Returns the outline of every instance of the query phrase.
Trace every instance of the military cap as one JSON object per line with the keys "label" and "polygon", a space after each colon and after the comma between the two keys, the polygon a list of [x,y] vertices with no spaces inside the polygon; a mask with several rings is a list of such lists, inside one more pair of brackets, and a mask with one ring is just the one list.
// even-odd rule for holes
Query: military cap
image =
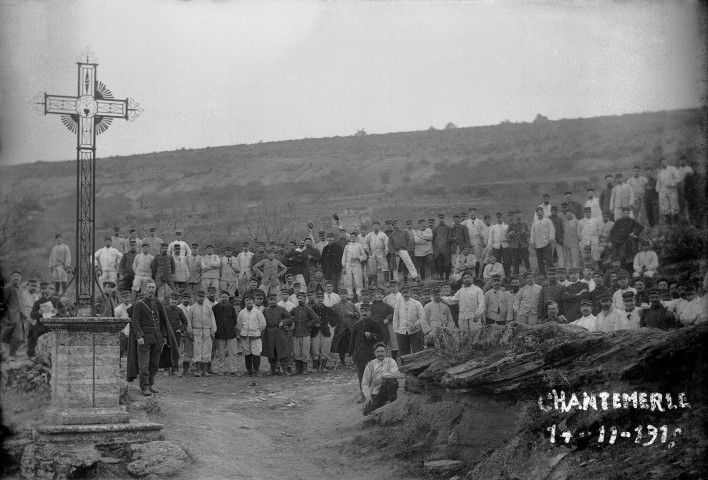
{"label": "military cap", "polygon": [[432,290],[432,294],[434,295],[441,294],[441,288],[437,287],[434,287]]}
{"label": "military cap", "polygon": [[266,253],[273,253],[275,252],[275,248],[274,248],[270,246],[266,249]]}
{"label": "military cap", "polygon": [[512,275],[509,277],[509,281],[515,280],[519,280],[519,276],[517,275]]}
{"label": "military cap", "polygon": [[301,287],[302,285],[302,283],[300,282],[294,282],[293,284],[293,288],[294,286]]}
{"label": "military cap", "polygon": [[203,290],[201,289],[196,292],[197,297],[198,296],[206,296],[206,292]]}
{"label": "military cap", "polygon": [[555,267],[549,266],[550,267],[546,267],[546,272],[549,273],[556,273],[556,271],[557,271]]}
{"label": "military cap", "polygon": [[62,238],[63,238],[63,235],[59,233],[58,233],[56,234],[55,235],[55,239]]}
{"label": "military cap", "polygon": [[452,284],[449,281],[445,280],[439,283],[441,284],[439,285],[444,286],[449,286]]}
{"label": "military cap", "polygon": [[198,248],[199,247],[199,243],[195,242],[194,242],[190,245],[194,248]]}
{"label": "military cap", "polygon": [[460,218],[462,217],[458,214],[453,214],[453,218]]}
{"label": "military cap", "polygon": [[476,212],[477,210],[477,208],[475,207],[471,207],[467,210],[471,212],[472,211]]}
{"label": "military cap", "polygon": [[173,250],[181,250],[181,247],[179,243],[176,243],[173,248],[175,249]]}
{"label": "military cap", "polygon": [[580,273],[579,269],[574,267],[573,267],[569,269],[568,268],[568,273]]}
{"label": "military cap", "polygon": [[618,278],[628,278],[628,276],[627,272],[618,272]]}
{"label": "military cap", "polygon": [[334,234],[330,232],[326,234],[326,237],[334,237]]}
{"label": "military cap", "polygon": [[360,303],[359,309],[362,310],[362,309],[371,310],[371,303],[362,303],[361,305]]}
{"label": "military cap", "polygon": [[485,214],[483,218],[486,219],[491,219],[491,216],[489,214]]}
{"label": "military cap", "polygon": [[179,294],[176,292],[172,292],[170,295],[170,299],[179,299]]}
{"label": "military cap", "polygon": [[[267,243],[270,245],[275,245],[276,242],[273,240],[271,240]],[[307,239],[309,239],[308,237]]]}
{"label": "military cap", "polygon": [[437,215],[439,217],[437,218],[441,220],[445,219],[445,215],[441,213]]}
{"label": "military cap", "polygon": [[625,299],[630,298],[634,298],[635,296],[635,294],[633,292],[629,291],[622,293],[622,298]]}
{"label": "military cap", "polygon": [[146,294],[142,293],[138,293],[136,297],[136,300],[140,300],[146,297]]}
{"label": "military cap", "polygon": [[509,210],[507,213],[508,216],[512,216],[516,213],[515,210]]}
{"label": "military cap", "polygon": [[254,295],[250,293],[245,293],[243,297],[243,299],[244,301],[248,299],[254,300]]}
{"label": "military cap", "polygon": [[616,261],[619,262],[620,260],[619,256],[615,255],[613,255],[611,256],[611,260],[612,262]]}
{"label": "military cap", "polygon": [[420,293],[423,294],[431,294],[431,289],[427,287],[423,287],[420,289]]}
{"label": "military cap", "polygon": [[372,225],[380,225],[380,222],[377,220],[376,220],[372,222]]}
{"label": "military cap", "polygon": [[344,294],[348,294],[348,290],[347,292],[346,288],[339,288],[336,292],[332,291],[335,293],[338,293],[339,295]]}
{"label": "military cap", "polygon": [[428,223],[434,223],[435,219],[433,218],[428,218]]}
{"label": "military cap", "polygon": [[324,297],[324,292],[320,290],[318,290],[315,292],[315,296],[318,297]]}
{"label": "military cap", "polygon": [[263,241],[259,241],[256,243],[260,246],[261,245],[265,246],[266,242]]}
{"label": "military cap", "polygon": [[662,293],[662,291],[660,289],[656,288],[652,288],[649,290],[649,294],[652,295],[656,294],[657,295],[661,295]]}
{"label": "military cap", "polygon": [[124,290],[120,292],[120,296],[123,297],[130,297],[131,295],[131,291],[127,290]]}
{"label": "military cap", "polygon": [[308,295],[313,294],[315,293],[315,289],[313,288],[308,288],[307,287],[306,292]]}
{"label": "military cap", "polygon": [[129,238],[129,243],[132,244],[137,244],[137,240],[135,238],[131,238],[130,240]]}
{"label": "military cap", "polygon": [[[170,245],[166,242],[162,242],[161,245],[161,247],[167,247]],[[180,244],[176,244],[177,247]]]}
{"label": "military cap", "polygon": [[184,231],[180,228],[176,228],[178,229],[175,229],[175,234],[182,234],[183,232]]}
{"label": "military cap", "polygon": [[543,207],[539,206],[537,206],[535,210],[536,211],[543,211]]}
{"label": "military cap", "polygon": [[409,220],[411,219],[405,221],[406,226],[407,225],[411,225],[413,224],[413,220]]}
{"label": "military cap", "polygon": [[419,219],[418,222],[418,224],[425,224],[426,222],[426,220],[424,219]]}
{"label": "military cap", "polygon": [[[558,211],[558,206],[554,205],[552,205],[550,209],[552,210],[550,211]],[[542,207],[537,207],[536,210],[540,209],[538,208],[542,209]]]}
{"label": "military cap", "polygon": [[265,298],[265,292],[264,292],[260,290],[256,290],[253,294],[254,298],[261,297],[261,298]]}
{"label": "military cap", "polygon": [[327,285],[334,285],[334,282],[331,280],[325,280],[324,283],[325,287]]}
{"label": "military cap", "polygon": [[213,244],[209,243],[204,247],[209,248],[213,248]]}
{"label": "military cap", "polygon": [[398,285],[398,281],[393,279],[388,281],[388,285],[391,286]]}
{"label": "military cap", "polygon": [[406,284],[405,284],[401,286],[400,291],[403,292],[407,291],[409,292],[411,291],[411,287]]}
{"label": "military cap", "polygon": [[472,277],[474,277],[474,275],[471,271],[467,270],[465,270],[462,274],[462,278],[463,278],[468,275]]}
{"label": "military cap", "polygon": [[285,276],[285,278],[294,277],[292,273],[286,273]]}
{"label": "military cap", "polygon": [[103,282],[103,286],[106,287],[104,286],[116,287],[116,285],[113,281],[107,280]]}
{"label": "military cap", "polygon": [[210,286],[207,288],[207,292],[216,292],[216,287],[212,286]]}
{"label": "military cap", "polygon": [[518,208],[515,210],[515,214],[519,214],[522,213],[522,210]]}
{"label": "military cap", "polygon": [[219,291],[220,296],[221,294],[225,294],[230,295],[228,291],[223,289]]}
{"label": "military cap", "polygon": [[277,298],[277,294],[273,293],[269,293],[267,296],[268,299],[273,298]]}
{"label": "military cap", "polygon": [[623,174],[621,173],[617,173],[615,176],[615,178],[623,178]]}
{"label": "military cap", "polygon": [[119,226],[114,226],[113,229],[117,231],[121,229],[120,228]]}
{"label": "military cap", "polygon": [[621,211],[630,211],[630,207],[626,206],[622,207],[621,206]]}
{"label": "military cap", "polygon": [[592,307],[592,301],[591,301],[587,299],[584,299],[580,301],[580,306],[587,305]]}
{"label": "military cap", "polygon": [[523,278],[533,277],[534,275],[534,273],[533,272],[529,270],[530,271],[526,271],[523,276],[525,277]]}
{"label": "military cap", "polygon": [[491,277],[492,280],[501,280],[502,278],[501,274],[493,274]]}
{"label": "military cap", "polygon": [[544,198],[550,198],[550,194],[549,193],[545,193],[541,196]]}
{"label": "military cap", "polygon": [[149,231],[152,232],[156,231],[156,227],[151,227],[150,226]]}
{"label": "military cap", "polygon": [[338,230],[343,231],[347,230],[346,229],[343,225],[339,225],[338,228]]}
{"label": "military cap", "polygon": [[583,210],[586,211],[590,211],[592,210],[591,207],[584,207]]}
{"label": "military cap", "polygon": [[257,277],[254,275],[252,275],[249,279],[249,283],[250,281],[254,281],[258,282],[258,277]]}
{"label": "military cap", "polygon": [[103,239],[107,241],[108,240],[112,240],[112,237],[111,236],[107,236]]}
{"label": "military cap", "polygon": [[393,220],[385,220],[384,223],[384,225],[388,226],[392,224],[393,222]]}
{"label": "military cap", "polygon": [[603,301],[610,300],[610,301],[612,300],[612,296],[610,294],[606,293],[603,293],[599,295],[598,300]]}
{"label": "military cap", "polygon": [[305,297],[307,296],[305,292],[301,291],[296,294],[296,297]]}
{"label": "military cap", "polygon": [[349,233],[349,236],[356,236],[354,237],[358,236],[358,232],[354,231],[353,231]]}
{"label": "military cap", "polygon": [[191,294],[188,292],[184,292],[182,295],[182,299],[187,298],[191,299]]}
{"label": "military cap", "polygon": [[227,251],[233,251],[233,248],[230,246],[226,246],[224,250]]}

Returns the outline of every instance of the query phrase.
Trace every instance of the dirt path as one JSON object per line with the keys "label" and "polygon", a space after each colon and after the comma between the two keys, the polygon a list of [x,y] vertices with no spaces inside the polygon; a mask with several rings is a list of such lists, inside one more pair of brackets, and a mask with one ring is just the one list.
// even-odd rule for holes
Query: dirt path
{"label": "dirt path", "polygon": [[405,465],[381,459],[341,453],[341,447],[362,431],[357,427],[363,418],[360,405],[355,403],[358,393],[355,370],[339,370],[332,373],[290,377],[168,377],[160,375],[155,386],[161,391],[157,396],[163,412],[161,422],[165,423],[165,439],[183,445],[198,461],[179,477],[185,479],[238,478],[260,480],[301,479],[305,480],[328,479],[356,480],[374,478],[399,479],[412,478]]}

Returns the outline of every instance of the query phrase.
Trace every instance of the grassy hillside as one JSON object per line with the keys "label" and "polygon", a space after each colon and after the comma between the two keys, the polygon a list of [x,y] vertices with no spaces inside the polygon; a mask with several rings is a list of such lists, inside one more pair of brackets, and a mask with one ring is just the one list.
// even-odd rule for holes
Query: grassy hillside
{"label": "grassy hillside", "polygon": [[[97,233],[103,235],[116,223],[126,231],[133,226],[146,236],[149,225],[155,225],[165,238],[176,224],[185,228],[187,239],[211,240],[220,244],[239,241],[245,236],[244,220],[255,215],[262,203],[288,205],[288,210],[296,219],[296,231],[304,231],[302,225],[311,220],[317,229],[330,226],[330,215],[348,208],[372,207],[374,218],[426,218],[438,212],[457,212],[473,205],[488,213],[519,207],[531,210],[546,190],[557,200],[569,188],[580,198],[589,184],[598,188],[605,173],[629,172],[631,165],[651,163],[663,154],[672,159],[684,153],[701,162],[706,158],[705,135],[707,125],[705,108],[596,118],[502,124],[491,126],[274,142],[97,159]],[[21,250],[47,252],[56,231],[63,231],[70,246],[74,241],[76,170],[74,161],[2,166],[1,192],[16,199],[30,198],[38,203],[31,213],[36,229],[21,244]],[[4,266],[30,260],[26,253],[5,259]],[[46,259],[36,260],[32,254],[32,261],[42,274]]]}

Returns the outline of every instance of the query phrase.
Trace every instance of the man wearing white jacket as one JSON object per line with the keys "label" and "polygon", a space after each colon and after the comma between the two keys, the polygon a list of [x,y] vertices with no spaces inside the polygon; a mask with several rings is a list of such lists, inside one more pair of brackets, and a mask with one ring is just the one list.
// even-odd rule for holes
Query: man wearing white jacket
{"label": "man wearing white jacket", "polygon": [[212,376],[207,370],[208,365],[211,361],[211,351],[217,328],[213,311],[211,306],[205,304],[206,293],[202,290],[197,291],[197,302],[187,308],[188,333],[193,339],[195,370],[195,376]]}
{"label": "man wearing white jacket", "polygon": [[485,302],[484,295],[481,289],[472,283],[472,273],[468,271],[462,274],[463,286],[452,296],[446,296],[441,299],[448,304],[459,304],[459,310],[458,325],[461,330],[468,332],[472,332],[482,328],[482,316],[485,310]]}
{"label": "man wearing white jacket", "polygon": [[424,219],[418,220],[418,230],[414,230],[414,263],[420,276],[421,280],[429,280],[434,272],[433,253],[433,247],[432,243],[433,235],[432,230],[428,228]]}
{"label": "man wearing white jacket", "polygon": [[372,225],[374,229],[365,236],[363,245],[368,258],[369,285],[377,285],[380,283],[379,276],[380,271],[384,282],[389,282],[389,270],[387,258],[389,251],[388,243],[389,243],[388,237],[384,232],[380,230],[380,222],[374,221]]}
{"label": "man wearing white jacket", "polygon": [[345,246],[342,257],[342,274],[344,278],[344,284],[347,289],[350,296],[356,292],[357,296],[360,296],[363,285],[363,271],[361,263],[366,257],[366,253],[363,247],[357,240],[357,232],[350,232],[349,243]]}
{"label": "man wearing white jacket", "polygon": [[112,247],[112,238],[107,236],[105,239],[105,247],[98,250],[94,255],[94,263],[101,269],[102,273],[99,279],[99,284],[102,285],[105,281],[110,281],[117,285],[118,284],[117,275],[117,269],[123,254],[117,249]]}

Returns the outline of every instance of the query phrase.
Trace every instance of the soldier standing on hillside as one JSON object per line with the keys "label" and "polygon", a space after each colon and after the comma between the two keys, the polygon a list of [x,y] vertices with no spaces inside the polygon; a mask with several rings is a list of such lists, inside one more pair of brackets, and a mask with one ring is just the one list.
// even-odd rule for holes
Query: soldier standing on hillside
{"label": "soldier standing on hillside", "polygon": [[370,286],[379,284],[379,272],[382,272],[383,282],[388,282],[389,278],[389,270],[387,258],[389,253],[388,236],[380,230],[380,222],[374,221],[372,224],[373,230],[366,235],[364,239],[364,249],[368,257],[368,262],[369,284]]}
{"label": "soldier standing on hillside", "polygon": [[433,259],[435,266],[436,275],[443,280],[448,280],[450,275],[451,268],[450,245],[448,239],[450,228],[445,222],[445,214],[438,214],[439,224],[432,229],[433,235]]}
{"label": "soldier standing on hillside", "polygon": [[321,259],[324,274],[326,279],[331,280],[333,283],[334,290],[339,290],[339,284],[342,268],[342,264],[341,262],[343,251],[339,243],[335,241],[333,233],[328,233],[326,237],[328,244],[323,249]]}
{"label": "soldier standing on hillside", "polygon": [[149,227],[150,236],[143,239],[143,244],[148,244],[149,248],[148,253],[154,257],[160,253],[160,248],[163,241],[162,239],[156,236],[156,227]]}
{"label": "soldier standing on hillside", "polygon": [[71,264],[71,253],[68,245],[63,243],[63,236],[60,234],[56,234],[55,239],[56,243],[51,252],[49,262],[49,267],[57,295],[61,295],[65,292],[68,280],[68,275],[66,270]]}
{"label": "soldier standing on hillside", "polygon": [[116,284],[117,284],[117,268],[123,255],[120,251],[112,246],[112,238],[107,236],[105,239],[105,246],[99,250],[94,254],[94,262],[100,269],[102,273],[99,279],[99,284],[103,285],[105,281],[109,280]]}
{"label": "soldier standing on hillside", "polygon": [[627,206],[630,210],[630,217],[634,219],[634,214],[632,211],[634,204],[634,192],[630,186],[624,183],[622,174],[618,172],[615,176],[615,187],[613,188],[610,200],[610,208],[614,215],[615,220],[622,218],[622,210]]}
{"label": "soldier standing on hillside", "polygon": [[460,223],[467,228],[470,247],[472,252],[477,260],[477,263],[474,268],[476,277],[479,277],[480,265],[483,259],[483,254],[482,250],[485,245],[485,241],[482,237],[482,233],[484,229],[484,223],[476,217],[477,213],[477,209],[473,207],[469,209],[468,218]]}
{"label": "soldier standing on hillside", "polygon": [[235,257],[232,256],[233,247],[227,246],[225,249],[225,255],[220,260],[220,264],[219,287],[220,291],[228,291],[230,296],[234,296],[238,286],[238,276],[239,270],[238,263]]}
{"label": "soldier standing on hillside", "polygon": [[610,204],[612,193],[614,186],[614,182],[613,177],[610,173],[605,176],[606,187],[600,194],[600,206],[603,214],[608,212],[610,215],[610,220],[614,220],[614,215],[612,210]]}
{"label": "soldier standing on hillside", "polygon": [[670,225],[678,221],[679,208],[678,199],[678,186],[681,180],[681,176],[676,168],[668,164],[666,158],[662,157],[660,160],[660,167],[658,171],[656,189],[659,195],[659,206],[661,215],[664,217],[666,224]]}
{"label": "soldier standing on hillside", "polygon": [[122,254],[127,252],[127,245],[126,240],[120,233],[120,227],[116,226],[114,228],[114,234],[111,238],[113,248],[117,250]]}
{"label": "soldier standing on hillside", "polygon": [[118,273],[120,277],[119,285],[118,286],[120,291],[131,290],[134,281],[135,275],[133,268],[132,269],[134,261],[138,254],[137,249],[137,243],[135,239],[131,239],[129,242],[129,251],[123,255],[119,264]]}
{"label": "soldier standing on hillside", "polygon": [[183,256],[191,255],[191,250],[185,241],[182,240],[183,231],[180,227],[175,230],[175,239],[169,244],[168,249],[168,255],[172,256],[174,253],[175,245],[180,245],[180,255]]}
{"label": "soldier standing on hillside", "polygon": [[206,246],[206,254],[202,258],[202,290],[207,291],[210,287],[215,289],[219,287],[219,279],[221,266],[221,262],[218,255],[214,254],[213,245],[208,243]]}
{"label": "soldier standing on hillside", "polygon": [[238,277],[238,287],[239,295],[242,295],[245,291],[249,279],[253,273],[252,269],[254,253],[249,250],[249,242],[245,241],[242,244],[242,250],[236,257],[239,270]]}
{"label": "soldier standing on hillside", "polygon": [[[173,256],[167,254],[168,244],[164,242],[161,246],[161,250],[159,255],[155,256],[151,264],[151,273],[156,285],[156,295],[159,295],[161,291],[163,298],[174,289],[173,277],[175,270],[175,261]],[[166,284],[170,289],[162,289]]]}
{"label": "soldier standing on hillside", "polygon": [[187,256],[186,259],[187,268],[189,272],[189,276],[187,280],[187,291],[193,296],[201,288],[202,280],[202,266],[201,262],[202,258],[198,253],[199,244],[195,242],[196,243],[192,243],[192,250],[191,255]]}

